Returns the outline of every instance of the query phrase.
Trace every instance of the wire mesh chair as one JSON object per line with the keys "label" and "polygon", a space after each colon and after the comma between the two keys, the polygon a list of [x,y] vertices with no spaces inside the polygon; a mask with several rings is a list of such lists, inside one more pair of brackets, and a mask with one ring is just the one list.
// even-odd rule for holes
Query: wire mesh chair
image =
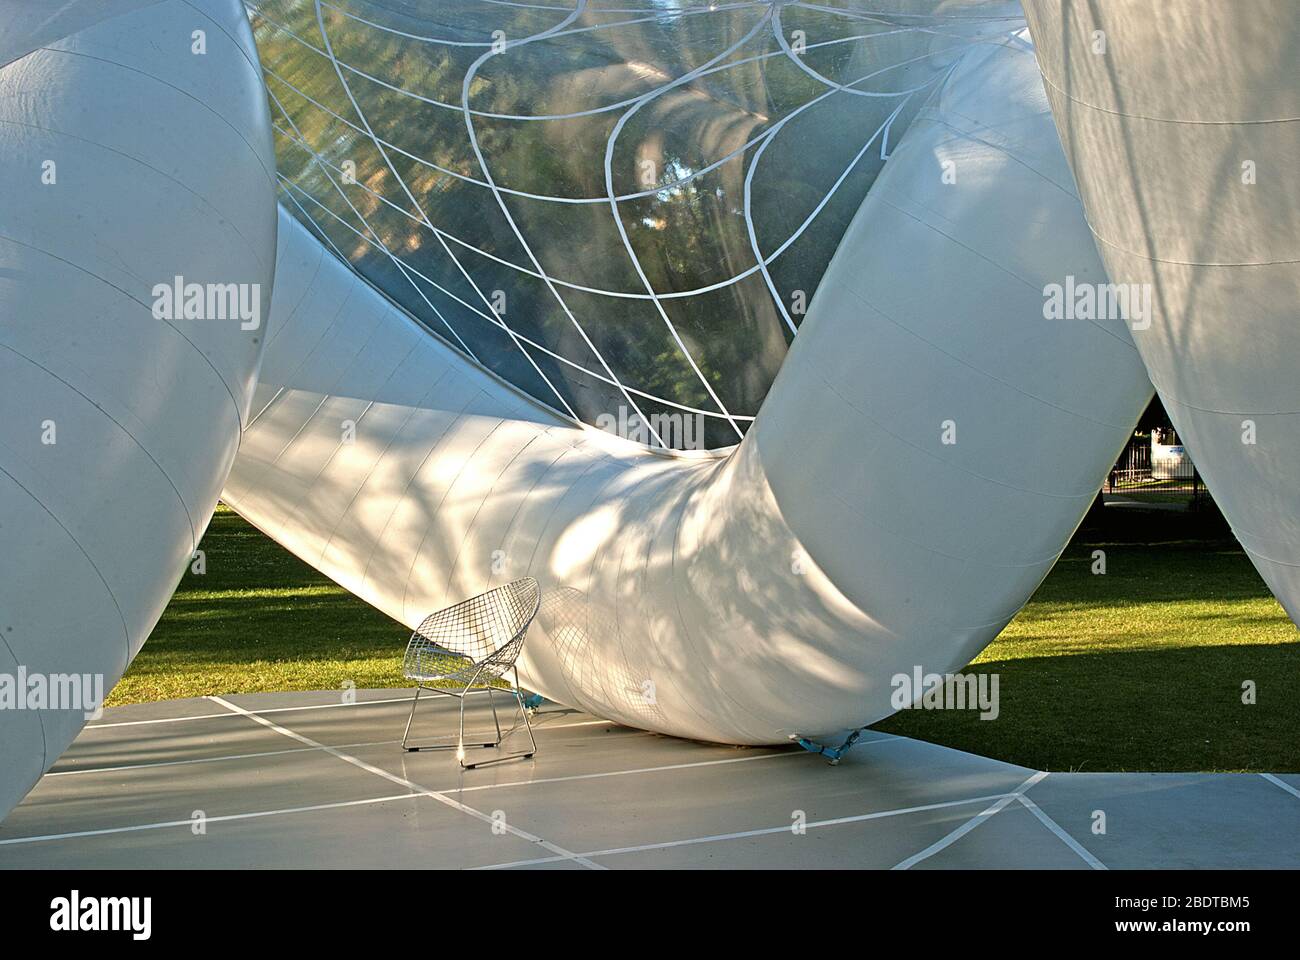
{"label": "wire mesh chair", "polygon": [[[460,698],[459,737],[455,745],[460,765],[467,769],[511,759],[533,757],[537,747],[519,687],[517,663],[528,630],[540,606],[540,593],[537,581],[530,576],[499,587],[428,616],[412,634],[403,660],[404,677],[416,681],[416,689],[401,746],[407,751],[450,749],[452,744],[407,745],[413,720],[422,691]],[[495,701],[496,694],[505,692],[493,685],[511,671],[514,675],[514,689],[510,691],[528,734],[530,745],[528,752],[466,762],[465,723],[465,696],[475,689],[486,689],[496,730],[495,741],[468,744],[472,747],[496,747],[520,726],[517,720],[503,735]],[[436,687],[424,685],[437,681],[451,685]]]}

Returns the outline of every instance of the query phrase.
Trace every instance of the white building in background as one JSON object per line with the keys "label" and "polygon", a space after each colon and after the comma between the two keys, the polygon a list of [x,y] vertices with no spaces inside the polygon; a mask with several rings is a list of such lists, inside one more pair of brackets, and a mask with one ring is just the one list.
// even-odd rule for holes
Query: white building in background
{"label": "white building in background", "polygon": [[1174,432],[1155,429],[1150,436],[1150,466],[1152,480],[1163,480],[1193,478],[1195,468],[1185,445],[1179,442]]}
{"label": "white building in background", "polygon": [[[890,0],[835,9],[798,3],[655,7],[640,16],[600,0],[570,10],[472,2],[410,14],[281,0],[201,0],[70,4],[52,21],[15,16],[0,48],[0,171],[17,188],[0,196],[0,532],[0,669],[102,673],[113,684],[151,631],[219,495],[261,529],[363,598],[409,625],[447,604],[525,574],[540,580],[543,608],[520,663],[525,685],[555,700],[660,732],[739,744],[839,738],[892,712],[890,677],[960,669],[1015,615],[1062,551],[1150,396],[1147,369],[1251,556],[1293,617],[1300,597],[1294,329],[1297,187],[1281,170],[1297,151],[1291,5],[1260,1],[1248,19],[1211,0],[1154,17],[1127,0],[1030,3],[1028,31],[1017,4]],[[77,734],[84,714],[0,712],[0,811],[13,805]],[[1069,285],[1149,284],[1155,308],[1142,318],[1111,310],[1048,318],[1044,291]],[[629,411],[649,426],[678,414],[703,421],[703,451],[653,432],[645,444],[598,428]]]}

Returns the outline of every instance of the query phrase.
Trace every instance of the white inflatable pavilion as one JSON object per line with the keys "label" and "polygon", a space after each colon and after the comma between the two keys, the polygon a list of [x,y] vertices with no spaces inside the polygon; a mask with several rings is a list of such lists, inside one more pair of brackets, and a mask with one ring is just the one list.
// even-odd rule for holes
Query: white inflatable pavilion
{"label": "white inflatable pavilion", "polygon": [[[210,519],[247,422],[265,331],[154,308],[159,283],[237,284],[257,294],[263,319],[269,311],[276,253],[275,160],[255,44],[238,0],[150,3],[38,4],[0,1],[1,54],[18,56],[0,69],[0,439],[0,746],[0,812],[7,812],[71,743],[86,722],[86,691],[115,684],[153,629]],[[204,31],[207,54],[192,54],[195,30]]]}
{"label": "white inflatable pavilion", "polygon": [[[260,529],[370,603],[412,626],[435,609],[527,574],[540,580],[543,606],[520,663],[524,684],[552,699],[650,730],[715,741],[760,744],[801,737],[830,743],[889,714],[894,674],[958,670],[1000,632],[1052,568],[1156,386],[1244,546],[1293,618],[1300,607],[1295,302],[1297,95],[1289,64],[1298,28],[1286,2],[1259,2],[1249,19],[1212,0],[1157,15],[1128,0],[1027,5],[968,3],[904,0],[657,7],[590,1],[565,10],[458,0],[427,21],[363,1],[326,5],[305,0],[72,3],[50,17],[25,0],[0,0],[0,173],[17,188],[0,195],[0,675],[97,675],[114,684],[151,631],[221,496]],[[18,801],[85,724],[84,710],[0,709],[0,813]],[[1047,291],[1115,282],[1153,288],[1152,311],[1049,319]],[[690,419],[704,423],[691,450],[661,429]],[[631,439],[598,428],[611,421],[642,426]],[[188,312],[190,283],[209,296]]]}

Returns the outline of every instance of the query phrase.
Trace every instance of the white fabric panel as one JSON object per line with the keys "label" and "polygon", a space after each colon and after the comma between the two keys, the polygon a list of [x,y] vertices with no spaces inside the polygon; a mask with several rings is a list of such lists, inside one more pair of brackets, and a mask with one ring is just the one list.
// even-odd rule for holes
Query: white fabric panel
{"label": "white fabric panel", "polygon": [[24,56],[37,48],[81,31],[94,24],[130,11],[143,8],[160,2],[160,0],[61,0],[57,4],[47,0],[0,0],[0,67]]}
{"label": "white fabric panel", "polygon": [[[890,678],[915,667],[942,672],[963,666],[1019,609],[1062,550],[1151,393],[1124,324],[1043,320],[1043,286],[1067,275],[1101,281],[1105,275],[1080,210],[1027,42],[974,49],[907,132],[847,233],[753,429],[737,448],[708,455],[665,455],[559,419],[431,337],[320,247],[305,227],[283,214],[273,328],[258,399],[265,404],[247,431],[224,497],[246,518],[361,597],[410,625],[445,605],[526,574],[542,582],[542,608],[521,660],[526,685],[554,699],[630,724],[682,736],[741,743],[771,743],[796,735],[830,738],[889,714]],[[957,420],[958,444],[940,443],[944,419]],[[956,159],[957,183],[942,183],[940,159]],[[356,441],[344,440],[343,419],[356,420]]]}
{"label": "white fabric panel", "polygon": [[[265,330],[240,330],[240,319],[156,319],[153,287],[180,276],[190,283],[259,284],[261,317],[268,317],[275,256],[274,160],[265,95],[251,32],[238,0],[174,2],[46,5],[43,17],[28,6],[8,22],[2,50],[31,50],[0,70],[0,363],[0,672],[103,674],[104,690],[111,689],[155,625],[209,520],[246,423]],[[17,802],[82,729],[84,710],[0,710],[0,816]],[[206,33],[206,54],[192,53],[192,33]],[[54,161],[55,182],[42,183],[45,161]],[[53,423],[55,443],[42,443],[47,421]]]}
{"label": "white fabric panel", "polygon": [[[1025,5],[1056,122],[1103,259],[1114,282],[1150,285],[1154,313],[1150,329],[1134,331],[1134,340],[1175,426],[1221,508],[1264,578],[1294,621],[1300,622],[1300,413],[1300,341],[1295,307],[1300,300],[1300,181],[1294,174],[1300,150],[1300,86],[1295,81],[1300,19],[1291,0],[1262,0],[1248,4],[1190,0],[1164,7],[1156,17],[1142,0],[1095,0],[1089,4],[1028,0]],[[1255,443],[1245,443],[1248,420],[1255,425]]]}

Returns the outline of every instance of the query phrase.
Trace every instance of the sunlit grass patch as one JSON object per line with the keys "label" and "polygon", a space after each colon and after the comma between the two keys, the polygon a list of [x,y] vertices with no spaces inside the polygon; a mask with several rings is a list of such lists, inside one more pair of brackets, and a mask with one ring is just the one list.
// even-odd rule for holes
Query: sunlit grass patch
{"label": "sunlit grass patch", "polygon": [[[1078,537],[1021,613],[968,670],[999,674],[999,717],[982,722],[975,711],[904,711],[875,727],[1043,770],[1300,770],[1300,637],[1236,543],[1229,539],[1114,542]],[[153,634],[109,699],[109,704],[245,692],[405,686],[399,667],[409,631],[300,561],[225,508],[220,508],[204,538],[207,574],[187,573]],[[1258,703],[1242,704],[1242,683],[1256,684]],[[1106,575],[1093,574],[1095,550],[1105,551]]]}
{"label": "sunlit grass patch", "polygon": [[[904,711],[876,725],[876,729],[924,739],[1042,770],[1217,770],[1300,771],[1300,636],[1238,546],[1230,541],[1187,541],[1149,544],[1075,542],[1014,621],[967,669],[999,674],[1000,713],[996,720],[981,721],[975,711]],[[1092,574],[1094,550],[1105,550],[1106,575]],[[1257,703],[1242,703],[1244,682],[1255,681]]]}

